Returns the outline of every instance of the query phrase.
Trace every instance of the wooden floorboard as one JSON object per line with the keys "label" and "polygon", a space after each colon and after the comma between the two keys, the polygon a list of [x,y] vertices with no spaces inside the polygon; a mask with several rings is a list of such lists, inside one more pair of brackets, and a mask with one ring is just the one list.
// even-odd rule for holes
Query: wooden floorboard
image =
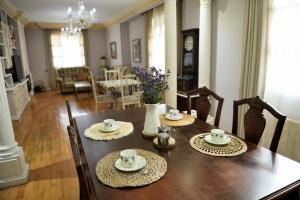
{"label": "wooden floorboard", "polygon": [[[15,137],[19,145],[23,147],[26,161],[28,162],[30,167],[29,180],[26,184],[5,189],[0,190],[0,200],[18,199],[39,200],[45,199],[49,200],[60,199],[79,199],[79,186],[76,171],[68,138],[66,126],[69,124],[67,112],[65,105],[65,100],[69,100],[71,105],[72,112],[76,115],[92,112],[94,111],[94,102],[90,97],[84,94],[79,94],[80,98],[77,102],[72,94],[62,95],[57,92],[46,92],[36,94],[32,97],[32,101],[30,102],[20,120],[13,122]],[[105,110],[108,105],[99,105],[101,110]]]}

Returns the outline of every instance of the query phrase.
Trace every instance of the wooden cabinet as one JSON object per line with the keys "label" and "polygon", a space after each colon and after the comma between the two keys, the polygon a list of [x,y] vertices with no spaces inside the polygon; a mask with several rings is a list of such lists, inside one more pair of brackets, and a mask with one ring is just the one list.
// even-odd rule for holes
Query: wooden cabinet
{"label": "wooden cabinet", "polygon": [[27,87],[27,82],[28,80],[27,79],[17,84],[10,88],[7,88],[7,93],[10,110],[10,112],[12,120],[17,120],[20,118],[26,107],[26,106],[30,100],[30,98]]}

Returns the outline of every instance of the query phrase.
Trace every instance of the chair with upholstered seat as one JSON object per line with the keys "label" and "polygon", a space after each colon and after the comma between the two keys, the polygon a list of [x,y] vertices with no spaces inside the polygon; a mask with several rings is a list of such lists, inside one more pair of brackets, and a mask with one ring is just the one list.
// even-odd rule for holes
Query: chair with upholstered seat
{"label": "chair with upholstered seat", "polygon": [[254,143],[258,144],[261,138],[265,128],[266,124],[266,119],[264,118],[263,111],[266,110],[274,116],[278,120],[273,137],[271,142],[270,151],[276,152],[286,118],[286,117],[277,111],[270,105],[262,101],[258,96],[251,98],[247,98],[236,101],[234,101],[233,106],[233,117],[232,134],[237,135],[238,123],[238,107],[242,105],[247,104],[249,108],[244,116],[244,125],[245,139]]}
{"label": "chair with upholstered seat", "polygon": [[214,92],[210,90],[204,86],[205,87],[195,89],[188,92],[187,91],[188,101],[188,108],[187,113],[191,115],[191,96],[198,95],[197,100],[196,98],[196,103],[197,119],[201,120],[206,121],[209,115],[211,108],[211,102],[210,97],[212,97],[216,100],[218,101],[217,109],[216,112],[215,117],[214,126],[218,127],[219,125],[224,98],[221,97]]}
{"label": "chair with upholstered seat", "polygon": [[122,76],[121,81],[121,97],[117,99],[119,104],[120,102],[123,110],[127,107],[126,106],[132,105],[138,107],[142,106],[141,105],[141,100],[139,86],[139,81],[137,76],[132,74],[130,75],[131,74]]}
{"label": "chair with upholstered seat", "polygon": [[115,97],[108,92],[106,94],[102,95],[98,94],[97,89],[96,83],[95,83],[93,74],[90,70],[90,77],[92,84],[93,95],[95,102],[95,109],[97,113],[98,111],[98,103],[100,102],[111,103],[113,108],[115,107],[116,102]]}

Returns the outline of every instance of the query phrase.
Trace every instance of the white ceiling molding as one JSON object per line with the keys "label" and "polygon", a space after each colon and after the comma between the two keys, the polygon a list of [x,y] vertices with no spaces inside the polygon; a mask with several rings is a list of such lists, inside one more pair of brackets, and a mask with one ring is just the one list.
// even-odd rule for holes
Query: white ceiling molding
{"label": "white ceiling molding", "polygon": [[112,17],[108,20],[103,23],[105,25],[103,26],[107,28],[110,26],[116,23],[128,20],[130,18],[140,14],[164,2],[162,1],[164,0],[139,0],[127,8],[119,14]]}
{"label": "white ceiling molding", "polygon": [[[29,22],[26,26],[26,28],[41,29],[61,29],[61,27],[64,27],[68,25],[67,23],[50,23],[34,22]],[[100,30],[105,29],[104,25],[102,24],[92,24],[89,28],[89,29],[96,30]]]}
{"label": "white ceiling molding", "polygon": [[15,15],[16,19],[20,20],[20,21],[24,26],[29,23],[29,21],[27,17],[25,16],[24,12],[20,11],[17,11],[16,16]]}
{"label": "white ceiling molding", "polygon": [[26,25],[29,21],[28,19],[23,12],[16,9],[16,8],[10,1],[6,0],[1,0],[0,3],[0,7],[7,15],[16,20],[20,20],[20,22],[24,25]]}

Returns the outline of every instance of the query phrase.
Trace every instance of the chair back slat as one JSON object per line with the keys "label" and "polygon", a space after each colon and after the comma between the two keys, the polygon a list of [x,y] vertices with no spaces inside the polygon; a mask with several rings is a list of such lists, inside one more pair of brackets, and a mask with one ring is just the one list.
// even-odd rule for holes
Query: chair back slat
{"label": "chair back slat", "polygon": [[120,72],[119,68],[110,70],[105,69],[104,71],[105,75],[105,79],[106,81],[111,80],[116,80],[120,79]]}
{"label": "chair back slat", "polygon": [[196,102],[197,118],[198,119],[205,121],[206,121],[209,115],[211,108],[211,102],[210,97],[212,97],[218,101],[217,112],[216,110],[214,126],[218,127],[220,122],[221,113],[224,100],[225,99],[221,97],[214,92],[210,90],[204,86],[205,87],[195,89],[190,91],[187,93],[188,99],[188,111],[187,109],[188,114],[191,114],[191,96],[198,95]]}
{"label": "chair back slat", "polygon": [[93,92],[93,96],[96,102],[97,95],[97,91],[95,82],[93,73],[90,71],[90,76],[92,87]]}
{"label": "chair back slat", "polygon": [[265,102],[264,102],[258,97],[248,98],[242,99],[238,101],[234,101],[233,108],[233,119],[232,134],[237,135],[238,123],[238,110],[239,106],[247,104],[249,107],[244,116],[244,127],[245,139],[250,141],[256,144],[258,144],[263,134],[266,124],[266,120],[262,111],[266,110],[272,114],[278,121],[275,130],[271,143],[270,150],[276,153],[282,131],[286,118],[286,117],[277,111],[271,106]]}

